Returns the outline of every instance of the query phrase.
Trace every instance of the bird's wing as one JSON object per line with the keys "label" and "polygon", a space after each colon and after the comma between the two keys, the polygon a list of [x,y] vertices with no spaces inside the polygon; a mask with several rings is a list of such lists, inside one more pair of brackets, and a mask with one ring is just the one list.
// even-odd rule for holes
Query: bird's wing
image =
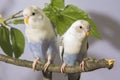
{"label": "bird's wing", "polygon": [[82,61],[83,59],[83,58],[87,57],[87,52],[89,45],[88,46],[88,41],[85,41],[82,46],[80,52],[79,56],[79,60]]}
{"label": "bird's wing", "polygon": [[89,47],[89,45],[88,40],[87,42],[87,51]]}
{"label": "bird's wing", "polygon": [[60,54],[60,58],[63,62],[63,58],[64,50],[64,46],[59,46]]}
{"label": "bird's wing", "polygon": [[57,32],[55,24],[51,21],[52,26],[56,36],[57,36]]}
{"label": "bird's wing", "polygon": [[64,37],[60,37],[58,34],[58,37],[57,41],[58,39],[59,51],[60,59],[63,60],[64,47],[63,38]]}

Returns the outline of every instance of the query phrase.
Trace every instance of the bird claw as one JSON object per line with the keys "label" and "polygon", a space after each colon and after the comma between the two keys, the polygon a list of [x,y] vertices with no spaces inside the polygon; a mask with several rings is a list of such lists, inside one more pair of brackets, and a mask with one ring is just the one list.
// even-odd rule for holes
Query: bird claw
{"label": "bird claw", "polygon": [[68,65],[65,63],[63,63],[61,67],[61,73],[64,73],[65,67]]}
{"label": "bird claw", "polygon": [[44,68],[44,72],[45,72],[51,63],[50,61],[47,61],[47,63],[45,63]]}
{"label": "bird claw", "polygon": [[84,62],[83,60],[80,64],[80,67],[83,71],[84,69]]}
{"label": "bird claw", "polygon": [[39,61],[39,58],[37,58],[33,61],[32,68],[35,72],[35,70],[36,65]]}

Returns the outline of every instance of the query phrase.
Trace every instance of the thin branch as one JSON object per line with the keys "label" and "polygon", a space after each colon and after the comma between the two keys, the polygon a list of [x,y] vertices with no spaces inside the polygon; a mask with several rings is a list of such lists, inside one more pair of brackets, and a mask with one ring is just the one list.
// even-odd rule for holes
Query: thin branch
{"label": "thin branch", "polygon": [[13,19],[22,17],[23,16],[19,14],[23,11],[22,10],[20,11],[19,11],[16,13],[4,19],[3,19],[1,15],[0,17],[0,24],[7,28],[9,28],[8,24],[7,26],[7,21]]}
{"label": "thin branch", "polygon": [[[16,13],[4,19],[6,20],[4,20],[5,22],[11,19],[22,17],[21,14],[20,16],[19,14],[23,11],[21,10]],[[18,17],[17,15],[18,15],[19,15]]]}
{"label": "thin branch", "polygon": [[13,17],[15,18],[20,18],[24,16],[22,15],[18,15],[18,16]]}
{"label": "thin branch", "polygon": [[[65,72],[66,73],[71,73],[82,72],[86,72],[91,71],[102,68],[106,68],[111,69],[113,67],[114,63],[115,60],[107,59],[103,59],[99,60],[92,58],[86,58],[84,59],[85,65],[85,70],[83,70],[78,66],[70,67],[66,67]],[[31,68],[32,68],[32,61],[23,60],[14,58],[0,54],[0,61],[11,64],[24,67]],[[48,71],[56,72],[60,72],[60,66],[51,64],[48,69]],[[38,64],[37,63],[36,68],[37,71],[44,70],[43,66],[45,65],[43,64]]]}

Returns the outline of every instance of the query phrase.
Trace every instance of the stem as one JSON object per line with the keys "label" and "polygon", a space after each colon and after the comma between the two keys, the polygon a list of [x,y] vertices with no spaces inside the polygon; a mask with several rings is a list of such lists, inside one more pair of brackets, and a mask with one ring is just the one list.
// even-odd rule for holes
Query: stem
{"label": "stem", "polygon": [[21,10],[16,13],[10,16],[3,20],[5,21],[5,22],[11,19],[22,17],[20,14],[20,16],[16,16],[22,12],[22,10]]}
{"label": "stem", "polygon": [[[8,24],[7,26],[7,21],[15,18],[19,18],[23,16],[21,15],[19,15],[22,11],[23,10],[19,11],[16,13],[4,19],[1,17],[0,20],[0,24],[7,28],[9,28]],[[17,15],[18,15],[18,16],[17,17]]]}
{"label": "stem", "polygon": [[69,15],[61,14],[64,16],[69,18],[73,20],[76,20],[76,18],[68,16]]}

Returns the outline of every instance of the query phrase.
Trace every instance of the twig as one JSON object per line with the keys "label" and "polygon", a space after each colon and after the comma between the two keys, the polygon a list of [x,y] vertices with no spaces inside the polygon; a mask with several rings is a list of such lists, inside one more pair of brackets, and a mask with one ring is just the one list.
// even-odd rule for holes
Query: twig
{"label": "twig", "polygon": [[19,11],[16,13],[4,19],[3,19],[1,15],[0,17],[0,24],[7,28],[8,28],[10,27],[6,24],[8,24],[7,21],[13,19],[22,17],[22,15],[19,15],[22,11],[23,10]]}
{"label": "twig", "polygon": [[[99,60],[92,58],[86,58],[84,59],[85,65],[85,70],[83,70],[78,66],[70,67],[66,67],[65,72],[66,73],[71,73],[82,72],[86,72],[91,71],[102,68],[106,68],[111,69],[113,67],[114,63],[115,60],[105,59]],[[31,68],[32,68],[32,61],[23,60],[14,58],[0,54],[0,61],[1,61],[11,64],[24,67]],[[60,72],[60,66],[51,64],[48,68],[48,71],[56,72]],[[44,70],[43,66],[45,65],[43,64],[37,64],[36,66],[36,70],[41,71],[39,70]]]}
{"label": "twig", "polygon": [[23,17],[20,15],[21,16],[16,16],[22,12],[22,10],[21,10],[16,13],[4,19],[6,20],[4,20],[5,22],[11,19],[16,18]]}

